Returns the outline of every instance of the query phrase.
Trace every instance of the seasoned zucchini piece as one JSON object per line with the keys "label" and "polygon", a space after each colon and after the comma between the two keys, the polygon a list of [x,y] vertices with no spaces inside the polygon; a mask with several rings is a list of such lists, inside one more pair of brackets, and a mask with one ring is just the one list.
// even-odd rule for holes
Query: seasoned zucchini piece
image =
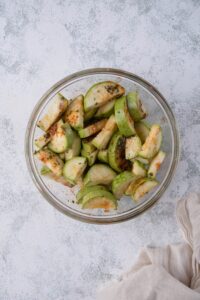
{"label": "seasoned zucchini piece", "polygon": [[67,108],[68,104],[68,100],[64,98],[61,94],[58,93],[53,97],[52,102],[48,108],[47,112],[44,116],[37,124],[37,126],[41,128],[42,130],[47,131],[51,126],[54,123],[58,120],[65,111]]}
{"label": "seasoned zucchini piece", "polygon": [[125,143],[126,139],[118,132],[116,132],[113,136],[110,142],[108,149],[108,160],[111,167],[118,172],[122,172],[124,170],[130,170],[131,168],[131,162],[125,159]]}
{"label": "seasoned zucchini piece", "polygon": [[140,162],[136,160],[135,160],[133,164],[132,171],[133,174],[139,177],[146,177],[146,173],[147,173],[145,168],[143,164]]}
{"label": "seasoned zucchini piece", "polygon": [[98,153],[97,157],[101,162],[108,163],[108,150],[100,150]]}
{"label": "seasoned zucchini piece", "polygon": [[136,160],[143,164],[144,165],[148,166],[147,165],[149,164],[149,160],[148,159],[137,156],[138,157],[136,157],[132,160],[130,161],[134,162]]}
{"label": "seasoned zucchini piece", "polygon": [[146,141],[147,136],[148,137],[150,130],[150,126],[146,123],[148,122],[141,121],[134,124],[135,125],[135,129],[137,134],[141,140],[142,144]]}
{"label": "seasoned zucchini piece", "polygon": [[48,132],[44,134],[37,139],[35,139],[35,146],[36,146],[38,150],[42,148],[50,142],[51,138],[50,132],[49,134]]}
{"label": "seasoned zucchini piece", "polygon": [[117,199],[120,199],[123,195],[124,193],[127,189],[130,184],[134,179],[135,178],[133,174],[134,173],[132,173],[128,171],[125,171],[117,175],[114,179],[112,183],[112,190]]}
{"label": "seasoned zucchini piece", "polygon": [[64,163],[63,162],[58,155],[54,153],[48,149],[42,149],[35,153],[37,158],[47,166],[55,175],[60,176],[62,175],[62,171]]}
{"label": "seasoned zucchini piece", "polygon": [[67,140],[67,148],[71,148],[74,140],[75,133],[72,129],[70,125],[66,122],[65,124],[64,122],[63,128],[64,128]]}
{"label": "seasoned zucchini piece", "polygon": [[84,112],[84,123],[86,123],[96,114],[97,110],[96,108],[94,109],[92,109],[86,112]]}
{"label": "seasoned zucchini piece", "polygon": [[143,196],[149,192],[155,187],[158,185],[158,182],[155,180],[146,179],[145,182],[144,182],[137,187],[132,194],[132,197],[134,201],[138,202],[138,200],[140,200]]}
{"label": "seasoned zucchini piece", "polygon": [[106,118],[111,116],[114,112],[115,99],[112,100],[100,107],[97,111],[95,115],[96,118]]}
{"label": "seasoned zucchini piece", "polygon": [[134,122],[129,113],[127,105],[126,97],[124,96],[122,96],[122,97],[116,100],[115,103],[115,117],[120,133],[127,137],[128,137],[135,134]]}
{"label": "seasoned zucchini piece", "polygon": [[64,162],[65,158],[65,153],[63,152],[64,153],[60,153],[59,156]]}
{"label": "seasoned zucchini piece", "polygon": [[160,168],[160,167],[164,160],[166,155],[165,152],[161,151],[158,152],[158,153],[153,159],[150,164],[150,166],[148,172],[148,177],[153,178],[155,178],[157,173]]}
{"label": "seasoned zucchini piece", "polygon": [[110,117],[103,128],[93,140],[92,143],[97,149],[101,150],[106,148],[112,136],[117,129],[117,125],[115,120],[115,116],[113,115],[110,116]]}
{"label": "seasoned zucchini piece", "polygon": [[161,128],[159,125],[155,124],[153,125],[152,126],[150,132],[145,142],[142,146],[142,150],[139,152],[139,156],[143,157],[144,158],[151,158],[156,155],[160,148],[162,140],[162,133]]}
{"label": "seasoned zucchini piece", "polygon": [[83,128],[84,117],[83,100],[84,99],[83,95],[80,95],[77,97],[71,101],[70,101],[64,116],[64,120],[70,124],[70,126],[77,130]]}
{"label": "seasoned zucchini piece", "polygon": [[95,162],[97,157],[98,151],[99,150],[96,150],[92,152],[88,152],[83,149],[81,151],[81,155],[86,158],[87,158],[88,164],[90,166],[92,166]]}
{"label": "seasoned zucchini piece", "polygon": [[81,140],[77,133],[74,130],[73,133],[73,139],[72,143],[71,148],[68,148],[65,152],[65,160],[68,160],[76,156],[80,156],[79,155],[81,151]]}
{"label": "seasoned zucchini piece", "polygon": [[62,120],[60,120],[55,124],[53,125],[54,129],[54,133],[51,134],[51,140],[49,144],[48,143],[48,148],[54,152],[57,153],[61,153],[65,151],[67,149],[68,145],[68,140],[66,135],[65,130],[63,126],[64,124]]}
{"label": "seasoned zucchini piece", "polygon": [[90,125],[83,129],[79,130],[79,135],[81,138],[85,138],[90,136],[100,131],[105,125],[107,121],[107,119],[103,119],[103,120],[97,122]]}
{"label": "seasoned zucchini piece", "polygon": [[94,84],[87,92],[84,99],[84,108],[86,112],[90,111],[92,109],[97,108],[103,105],[113,99],[119,97],[125,93],[125,89],[117,83],[116,82],[108,81],[104,81],[106,82],[102,82]]}
{"label": "seasoned zucchini piece", "polygon": [[136,92],[129,92],[127,95],[127,103],[130,114],[134,121],[136,122],[140,121],[140,120],[145,118],[147,115],[146,111],[140,99],[138,92],[134,91]]}
{"label": "seasoned zucchini piece", "polygon": [[97,184],[107,185],[111,184],[116,175],[116,173],[108,166],[104,164],[95,164],[90,168],[84,178],[84,185],[86,186],[99,185]]}
{"label": "seasoned zucchini piece", "polygon": [[139,185],[140,185],[146,181],[146,178],[143,178],[135,176],[135,178],[130,184],[125,192],[126,193],[124,194],[129,196],[133,194]]}
{"label": "seasoned zucchini piece", "polygon": [[77,202],[79,205],[82,201],[83,197],[90,193],[91,192],[93,192],[99,190],[107,190],[105,186],[97,185],[93,186],[86,186],[80,189],[76,196]]}
{"label": "seasoned zucchini piece", "polygon": [[105,211],[109,211],[111,209],[116,209],[117,207],[117,203],[116,199],[111,192],[109,192],[105,190],[95,190],[97,191],[93,191],[84,196],[82,200],[82,208],[85,209],[94,209],[101,208],[105,210]]}
{"label": "seasoned zucchini piece", "polygon": [[79,178],[80,177],[81,177],[87,165],[87,161],[86,158],[78,156],[76,157],[74,157],[66,162],[64,166],[63,171],[64,178],[68,181],[73,184],[75,184]]}
{"label": "seasoned zucchini piece", "polygon": [[141,149],[142,146],[140,138],[138,136],[134,136],[134,137],[127,138],[126,140],[125,151],[125,155],[126,159],[129,159],[130,160],[136,157]]}
{"label": "seasoned zucchini piece", "polygon": [[53,173],[52,172],[48,167],[44,165],[41,169],[40,171],[41,175],[47,176],[49,178],[53,180],[62,184],[63,185],[70,187],[74,186],[68,182],[68,180],[67,182],[63,176],[58,176]]}

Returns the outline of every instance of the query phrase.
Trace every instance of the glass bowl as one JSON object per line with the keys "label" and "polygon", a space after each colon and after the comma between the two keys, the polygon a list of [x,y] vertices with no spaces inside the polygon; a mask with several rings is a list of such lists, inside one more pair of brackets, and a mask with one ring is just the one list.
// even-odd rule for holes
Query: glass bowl
{"label": "glass bowl", "polygon": [[[175,118],[169,106],[164,98],[156,88],[143,79],[131,73],[117,69],[105,68],[96,68],[81,71],[66,77],[57,83],[48,90],[39,101],[35,107],[32,113],[27,127],[25,141],[25,147],[26,159],[29,171],[34,182],[37,187],[46,200],[63,213],[79,220],[94,223],[112,223],[127,220],[136,216],[143,212],[153,205],[161,196],[167,188],[173,176],[177,163],[179,155],[179,138]],[[75,194],[78,187],[70,188],[53,181],[47,177],[40,175],[41,164],[34,156],[34,140],[43,132],[35,125],[45,112],[47,107],[56,93],[60,92],[70,100],[79,94],[84,94],[95,82],[110,80],[118,82],[125,88],[127,92],[134,90],[138,91],[148,113],[147,121],[151,123],[158,123],[162,126],[163,136],[162,148],[167,154],[166,158],[158,174],[158,179],[160,183],[153,191],[149,193],[137,204],[132,201],[129,197],[123,197],[118,203],[118,208],[116,211],[104,212],[101,210],[83,210],[75,201]]]}

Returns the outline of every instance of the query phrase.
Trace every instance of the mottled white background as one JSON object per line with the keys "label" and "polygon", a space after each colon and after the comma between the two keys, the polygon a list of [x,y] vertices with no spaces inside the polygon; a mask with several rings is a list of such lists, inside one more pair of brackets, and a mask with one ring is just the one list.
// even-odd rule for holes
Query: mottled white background
{"label": "mottled white background", "polygon": [[[109,279],[118,276],[122,270],[132,265],[140,247],[148,244],[157,245],[181,241],[175,219],[175,203],[186,191],[199,188],[200,154],[200,1],[196,0],[171,1],[149,0],[74,1],[56,0],[0,0],[0,178],[0,300],[92,300],[96,289]],[[155,85],[167,99],[175,113],[179,125],[182,147],[181,159],[174,180],[159,203],[140,217],[122,224],[107,226],[100,226],[81,223],[68,218],[57,211],[46,202],[35,188],[27,172],[24,155],[24,137],[26,126],[30,113],[40,97],[51,85],[70,73],[90,67],[117,67],[136,73]]]}

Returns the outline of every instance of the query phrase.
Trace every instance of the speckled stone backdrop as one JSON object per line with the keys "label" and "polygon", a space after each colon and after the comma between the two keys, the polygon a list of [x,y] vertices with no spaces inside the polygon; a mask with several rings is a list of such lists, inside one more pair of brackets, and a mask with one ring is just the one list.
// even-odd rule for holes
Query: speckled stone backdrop
{"label": "speckled stone backdrop", "polygon": [[[186,191],[199,188],[200,156],[200,2],[196,0],[171,1],[141,0],[82,1],[48,0],[0,0],[0,99],[1,103],[0,118],[0,262],[0,300],[89,300],[94,299],[95,290],[109,279],[117,277],[123,269],[129,268],[133,263],[140,248],[145,245],[162,245],[182,240],[175,221],[175,203]],[[164,94],[175,113],[179,124],[182,147],[180,162],[174,180],[159,203],[140,217],[122,224],[107,226],[98,226],[81,223],[68,218],[57,211],[45,201],[33,185],[26,168],[24,153],[24,135],[29,116],[38,99],[51,85],[63,77],[73,72],[90,67],[106,67],[120,68],[136,73],[152,83]]]}

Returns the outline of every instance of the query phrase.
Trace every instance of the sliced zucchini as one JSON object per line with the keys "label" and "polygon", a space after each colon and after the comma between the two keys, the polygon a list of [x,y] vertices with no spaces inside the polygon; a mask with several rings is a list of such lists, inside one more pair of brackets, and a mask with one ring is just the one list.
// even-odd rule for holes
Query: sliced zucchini
{"label": "sliced zucchini", "polygon": [[158,185],[158,182],[155,180],[146,179],[145,182],[141,183],[137,188],[136,187],[133,193],[132,192],[132,197],[134,201],[138,202],[138,200],[140,200],[143,196],[149,192],[155,187]]}
{"label": "sliced zucchini", "polygon": [[129,159],[130,160],[136,157],[141,149],[142,145],[140,138],[137,136],[133,136],[135,137],[130,137],[126,139],[125,151],[125,155],[126,159]]}
{"label": "sliced zucchini", "polygon": [[147,136],[148,137],[150,130],[150,126],[146,123],[148,122],[141,121],[134,124],[135,125],[135,129],[138,136],[140,137],[142,144],[146,141]]}
{"label": "sliced zucchini", "polygon": [[100,82],[93,85],[87,92],[84,99],[84,108],[86,112],[90,111],[92,109],[97,108],[103,105],[113,99],[119,97],[124,94],[125,90],[122,86],[115,82],[110,81],[106,81],[104,82]]}
{"label": "sliced zucchini", "polygon": [[107,119],[103,119],[103,120],[97,122],[90,125],[85,128],[82,129],[78,132],[80,137],[83,138],[85,138],[90,136],[100,131],[105,125],[107,121]]}
{"label": "sliced zucchini", "polygon": [[48,149],[41,149],[35,154],[38,159],[42,162],[44,163],[44,165],[48,167],[55,175],[60,176],[62,175],[62,171],[64,163],[63,162],[58,155]]}
{"label": "sliced zucchini", "polygon": [[77,133],[74,130],[73,133],[73,141],[70,149],[69,147],[65,152],[65,159],[66,161],[76,156],[80,156],[79,155],[81,151],[81,140]]}
{"label": "sliced zucchini", "polygon": [[38,150],[42,148],[50,142],[51,138],[51,136],[49,132],[48,132],[44,134],[37,139],[35,139],[35,146],[36,146]]}
{"label": "sliced zucchini", "polygon": [[40,171],[41,175],[46,176],[47,176],[51,179],[64,185],[70,187],[72,187],[72,183],[71,185],[68,181],[67,182],[63,176],[58,176],[53,173],[48,167],[44,165],[44,167],[43,165]]}
{"label": "sliced zucchini", "polygon": [[58,120],[65,111],[67,108],[68,104],[68,100],[64,98],[61,94],[58,93],[53,97],[52,102],[48,108],[47,112],[44,116],[37,124],[37,126],[41,128],[42,130],[47,131],[51,126],[54,123]]}
{"label": "sliced zucchini", "polygon": [[148,177],[153,178],[155,178],[157,173],[160,168],[160,167],[164,160],[166,155],[166,153],[162,151],[159,151],[158,153],[153,159],[150,164],[148,172]]}
{"label": "sliced zucchini", "polygon": [[113,115],[111,115],[103,128],[97,135],[93,140],[92,143],[97,149],[101,150],[106,148],[112,136],[117,129],[117,125],[115,120],[115,116]]}
{"label": "sliced zucchini", "polygon": [[74,157],[66,162],[63,169],[63,174],[65,179],[71,183],[74,184],[76,183],[79,177],[81,177],[87,165],[87,161],[85,157],[76,156],[78,157]]}
{"label": "sliced zucchini", "polygon": [[127,103],[130,114],[134,121],[136,122],[140,121],[140,120],[145,118],[147,115],[146,111],[140,99],[138,92],[134,91],[136,92],[129,92],[127,95]]}
{"label": "sliced zucchini", "polygon": [[64,122],[63,128],[64,128],[67,140],[67,148],[71,148],[74,140],[75,133],[72,129],[70,125],[66,122],[65,124]]}
{"label": "sliced zucchini", "polygon": [[97,157],[99,160],[100,161],[106,163],[108,163],[108,150],[100,150],[98,153]]}
{"label": "sliced zucchini", "polygon": [[68,145],[68,141],[67,136],[65,132],[65,130],[63,126],[64,124],[62,120],[60,120],[55,124],[53,125],[54,129],[54,133],[51,134],[51,140],[49,144],[48,143],[48,148],[54,152],[57,153],[61,153],[65,151],[67,149]]}
{"label": "sliced zucchini", "polygon": [[139,177],[146,177],[146,174],[147,172],[143,164],[140,162],[136,160],[135,160],[133,164],[132,171],[133,174]]}
{"label": "sliced zucchini", "polygon": [[105,211],[109,211],[111,209],[116,209],[117,207],[117,203],[116,199],[112,193],[105,190],[98,190],[90,192],[82,198],[82,208],[85,209],[96,209],[101,208],[105,210]]}
{"label": "sliced zucchini", "polygon": [[84,124],[84,110],[83,103],[84,99],[83,95],[79,95],[79,96],[72,100],[69,104],[65,113],[64,118],[65,122],[67,122],[71,125],[70,126],[77,130],[83,128]]}
{"label": "sliced zucchini", "polygon": [[78,203],[80,204],[82,201],[83,197],[87,195],[88,193],[93,192],[99,190],[107,190],[105,186],[97,185],[93,186],[86,186],[80,189],[76,196],[77,202]]}
{"label": "sliced zucchini", "polygon": [[96,118],[106,118],[111,116],[114,112],[115,99],[112,100],[100,107],[97,111],[95,115]]}
{"label": "sliced zucchini", "polygon": [[145,142],[142,146],[142,150],[139,152],[139,156],[143,157],[144,158],[151,158],[156,155],[160,148],[162,140],[162,133],[161,128],[159,125],[155,124],[153,125],[152,126],[150,132]]}
{"label": "sliced zucchini", "polygon": [[86,186],[99,185],[97,184],[107,185],[111,184],[116,175],[116,173],[108,166],[104,164],[95,164],[90,168],[84,178],[84,185]]}
{"label": "sliced zucchini", "polygon": [[94,109],[92,109],[86,112],[84,112],[84,123],[86,123],[96,114],[97,110],[96,108]]}
{"label": "sliced zucchini", "polygon": [[83,149],[81,151],[81,155],[86,158],[87,158],[88,164],[90,166],[92,166],[95,162],[97,157],[98,151],[99,150],[96,150],[92,152],[88,152]]}
{"label": "sliced zucchini", "polygon": [[143,164],[144,165],[148,165],[149,164],[149,160],[148,159],[137,156],[138,157],[136,157],[132,160],[130,161],[134,162],[136,160]]}
{"label": "sliced zucchini", "polygon": [[108,160],[111,167],[118,172],[121,172],[125,170],[130,170],[131,168],[131,162],[125,159],[125,143],[126,139],[118,132],[116,132],[113,136],[110,142],[108,149]]}
{"label": "sliced zucchini", "polygon": [[130,184],[134,179],[135,178],[133,174],[134,173],[132,173],[128,171],[125,171],[117,175],[114,179],[112,183],[112,190],[117,199],[120,199],[123,195],[126,190]]}
{"label": "sliced zucchini", "polygon": [[126,190],[125,193],[125,195],[129,195],[128,196],[132,195],[139,185],[145,182],[146,180],[146,178],[142,178],[135,176],[135,178],[130,184]]}
{"label": "sliced zucchini", "polygon": [[120,133],[127,137],[128,137],[135,134],[134,122],[129,113],[127,105],[126,97],[124,96],[122,96],[122,97],[116,100],[115,103],[115,117]]}

